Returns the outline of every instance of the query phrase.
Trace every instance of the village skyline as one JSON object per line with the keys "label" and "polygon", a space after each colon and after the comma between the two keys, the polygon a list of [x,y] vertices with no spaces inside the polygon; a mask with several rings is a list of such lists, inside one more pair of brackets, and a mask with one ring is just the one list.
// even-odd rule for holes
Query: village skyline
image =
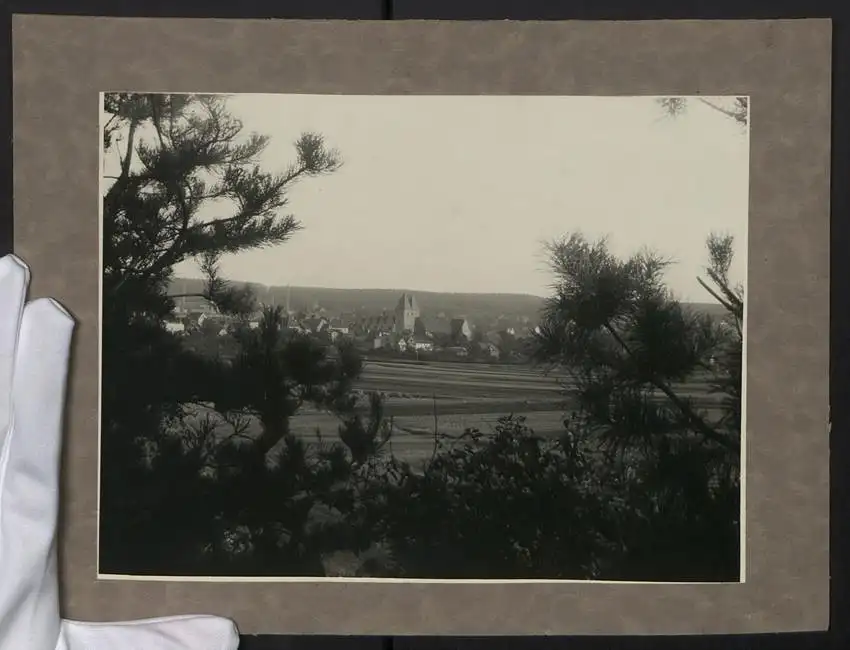
{"label": "village skyline", "polygon": [[[303,334],[323,343],[333,349],[345,340],[364,353],[423,353],[462,358],[484,356],[494,361],[529,362],[525,350],[537,332],[544,299],[535,304],[529,301],[510,302],[509,298],[537,298],[523,295],[477,294],[486,301],[479,305],[469,304],[469,294],[446,294],[385,289],[371,290],[337,290],[353,296],[370,294],[368,304],[345,305],[322,299],[293,301],[289,287],[271,287],[285,292],[281,297],[273,292],[256,295],[256,307],[253,313],[239,316],[220,314],[214,305],[199,295],[186,292],[186,283],[202,280],[178,279],[172,285],[181,289],[175,301],[175,310],[165,327],[174,333],[185,336],[204,333],[219,337],[230,337],[241,325],[257,330],[267,308],[279,308],[283,317],[283,330],[291,334]],[[716,317],[722,316],[723,310],[706,303],[685,305]],[[462,296],[463,303],[439,302],[441,296]],[[435,301],[423,308],[417,295],[423,294]],[[488,303],[487,297],[504,299]],[[295,287],[299,290],[310,290],[305,287]]]}
{"label": "village skyline", "polygon": [[334,309],[331,305],[315,302],[311,305],[300,303],[293,304],[288,293],[279,301],[274,297],[268,302],[259,298],[253,313],[240,316],[221,314],[210,302],[199,296],[182,294],[176,299],[173,316],[165,323],[170,332],[182,334],[200,333],[211,324],[219,330],[207,332],[222,337],[230,335],[240,324],[251,329],[259,328],[266,307],[280,308],[283,318],[283,330],[308,335],[331,345],[347,339],[365,352],[380,350],[433,352],[448,349],[465,358],[470,350],[462,348],[473,343],[496,359],[515,342],[530,338],[538,323],[538,315],[534,309],[508,309],[494,316],[495,311],[482,317],[482,311],[466,306],[458,310],[447,307],[427,310],[421,307],[414,291],[379,290],[383,294],[397,293],[397,299],[349,308]]}

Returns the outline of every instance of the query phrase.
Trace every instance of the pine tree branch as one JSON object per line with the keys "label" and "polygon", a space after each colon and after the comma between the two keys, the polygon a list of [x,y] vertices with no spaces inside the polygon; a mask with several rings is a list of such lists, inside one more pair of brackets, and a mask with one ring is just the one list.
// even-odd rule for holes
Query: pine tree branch
{"label": "pine tree branch", "polygon": [[131,120],[128,132],[127,141],[127,147],[121,166],[120,181],[125,182],[129,178],[130,168],[132,161],[132,157],[134,150],[134,143],[135,135],[138,125],[138,121],[134,116]]}
{"label": "pine tree branch", "polygon": [[739,316],[742,315],[743,305],[742,299],[728,286],[728,282],[725,277],[717,273],[717,272],[709,268],[708,272],[709,276],[717,285],[725,296],[727,300],[734,308],[734,313]]}
{"label": "pine tree branch", "polygon": [[161,117],[158,104],[154,96],[149,96],[152,113],[152,120],[162,149],[164,150],[166,147],[164,136],[161,124]]}
{"label": "pine tree branch", "polygon": [[104,126],[104,131],[110,132],[110,129],[114,130],[113,126],[112,126],[114,122],[118,119],[118,115],[116,114],[112,114],[109,119]]}
{"label": "pine tree branch", "polygon": [[696,278],[699,284],[728,311],[734,314],[735,312],[735,308],[721,297],[699,277]]}
{"label": "pine tree branch", "polygon": [[[675,393],[672,388],[659,378],[654,375],[649,378],[649,383],[662,392],[669,399],[685,418],[687,422],[693,426],[695,430],[706,438],[728,449],[739,451],[739,446],[735,442],[720,435],[695,413],[692,408]],[[630,357],[634,359],[634,354],[628,345],[609,323],[605,322],[603,326]]]}
{"label": "pine tree branch", "polygon": [[744,112],[735,112],[720,106],[703,97],[698,97],[698,100],[707,106],[741,123],[745,123]]}
{"label": "pine tree branch", "polygon": [[[127,149],[121,163],[121,170],[118,178],[108,191],[103,201],[107,205],[120,196],[126,191],[130,175],[130,168],[132,161],[132,155],[134,151],[134,143],[138,122],[135,116],[131,118],[128,132],[127,145]],[[129,275],[124,275],[112,290],[112,293],[116,293],[122,288],[129,278]]]}

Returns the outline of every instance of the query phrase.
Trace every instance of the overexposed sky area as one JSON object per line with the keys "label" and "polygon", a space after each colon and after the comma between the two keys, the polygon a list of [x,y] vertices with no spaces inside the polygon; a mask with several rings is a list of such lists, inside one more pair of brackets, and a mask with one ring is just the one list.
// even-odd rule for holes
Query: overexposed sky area
{"label": "overexposed sky area", "polygon": [[[711,231],[734,234],[737,244],[733,280],[745,281],[748,201],[749,135],[733,120],[694,99],[676,119],[667,116],[652,97],[421,96],[268,95],[248,94],[229,97],[229,110],[243,122],[245,130],[271,137],[260,164],[269,171],[283,171],[294,159],[294,141],[305,131],[319,132],[342,155],[343,167],[333,174],[303,180],[291,189],[289,209],[305,227],[284,245],[223,258],[221,268],[230,279],[276,285],[405,289],[425,291],[524,293],[546,296],[552,279],[544,260],[543,243],[579,230],[591,238],[607,235],[614,251],[625,256],[646,245],[675,260],[668,272],[669,285],[682,300],[705,301],[707,296],[695,279],[706,263],[705,240]],[[180,276],[199,276],[195,264],[185,263],[176,269]]]}

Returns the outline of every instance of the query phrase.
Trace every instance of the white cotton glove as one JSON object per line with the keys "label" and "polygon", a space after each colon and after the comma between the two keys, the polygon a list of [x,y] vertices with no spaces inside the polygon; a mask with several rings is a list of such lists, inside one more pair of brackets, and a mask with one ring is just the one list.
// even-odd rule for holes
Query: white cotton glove
{"label": "white cotton glove", "polygon": [[62,620],[59,611],[56,542],[59,500],[59,465],[65,393],[73,319],[57,302],[47,298],[25,303],[30,273],[22,261],[12,255],[0,258],[0,650],[236,650],[239,640],[235,625],[227,619],[211,616],[180,616],[119,623],[86,623]]}
{"label": "white cotton glove", "polygon": [[88,623],[62,620],[59,641],[54,650],[237,650],[239,639],[235,626],[229,619],[213,616],[174,616],[170,617],[115,623]]}

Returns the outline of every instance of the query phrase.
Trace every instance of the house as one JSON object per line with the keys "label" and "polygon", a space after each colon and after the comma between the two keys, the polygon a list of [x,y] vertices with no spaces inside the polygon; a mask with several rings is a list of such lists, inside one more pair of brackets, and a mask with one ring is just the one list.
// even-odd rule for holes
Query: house
{"label": "house", "polygon": [[413,335],[410,339],[410,343],[413,349],[417,351],[431,352],[434,348],[433,342],[429,339],[425,337]]}
{"label": "house", "polygon": [[373,337],[382,334],[387,334],[396,331],[396,316],[385,311],[379,315],[363,317],[357,322],[353,328],[354,332],[360,335],[364,335]]}
{"label": "house", "polygon": [[393,338],[390,334],[386,333],[382,333],[377,336],[373,339],[373,349],[377,350],[382,349],[389,349],[393,347]]}
{"label": "house", "polygon": [[183,333],[187,330],[184,322],[180,321],[165,321],[165,328],[167,332],[174,333]]}
{"label": "house", "polygon": [[495,345],[491,343],[487,342],[481,342],[477,345],[482,353],[488,354],[491,358],[498,359],[500,356],[500,352],[499,348]]}
{"label": "house", "polygon": [[416,317],[414,324],[413,333],[420,336],[428,336],[429,332],[425,322],[422,317]]}
{"label": "house", "polygon": [[284,326],[284,329],[290,332],[297,333],[307,333],[310,331],[303,327],[298,320],[294,318],[289,318]]}
{"label": "house", "polygon": [[300,324],[305,331],[316,334],[320,333],[326,330],[330,322],[325,317],[310,317],[302,320]]}
{"label": "house", "polygon": [[337,340],[343,336],[347,336],[351,333],[351,329],[346,322],[341,318],[333,318],[329,320],[327,329],[333,341]]}
{"label": "house", "polygon": [[431,338],[449,338],[451,334],[451,323],[448,319],[437,317],[438,318],[419,317],[415,325],[414,332],[416,334],[429,336]]}
{"label": "house", "polygon": [[217,313],[213,313],[203,312],[197,316],[196,320],[192,319],[198,328],[208,331],[215,331],[218,335],[222,336],[227,333],[232,323],[233,319],[227,316]]}
{"label": "house", "polygon": [[457,342],[469,341],[472,337],[472,329],[466,318],[453,318],[450,323],[452,339]]}
{"label": "house", "polygon": [[343,319],[339,318],[334,318],[329,321],[328,328],[329,330],[337,332],[340,334],[349,334],[349,327]]}
{"label": "house", "polygon": [[174,298],[175,308],[175,313],[181,315],[188,315],[194,313],[215,313],[216,309],[214,305],[204,297],[193,292],[192,287],[188,285],[186,281],[182,281],[172,289],[177,293],[181,294]]}
{"label": "house", "polygon": [[397,346],[401,352],[411,351],[422,352],[430,352],[434,350],[434,343],[427,337],[412,335],[399,339]]}
{"label": "house", "polygon": [[515,336],[518,340],[522,339],[526,339],[532,336],[532,332],[531,328],[527,327],[521,327],[517,332]]}
{"label": "house", "polygon": [[330,328],[330,327],[326,330],[326,334],[330,337],[331,342],[336,342],[341,337],[345,335],[344,333],[335,328]]}

